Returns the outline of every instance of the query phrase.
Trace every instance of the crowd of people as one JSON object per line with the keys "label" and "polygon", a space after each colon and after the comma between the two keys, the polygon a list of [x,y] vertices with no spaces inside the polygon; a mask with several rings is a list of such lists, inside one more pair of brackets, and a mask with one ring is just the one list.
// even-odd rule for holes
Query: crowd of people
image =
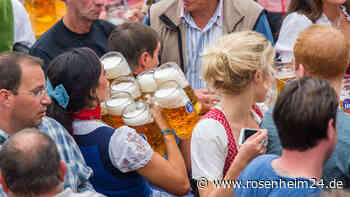
{"label": "crowd of people", "polygon": [[[120,1],[130,9],[122,24],[111,24],[108,13],[112,0],[65,0],[66,14],[36,40],[31,25],[31,19],[20,0],[1,0],[0,7],[0,197],[62,197],[97,196],[125,197],[130,196],[161,197],[182,196],[191,197],[290,196],[307,197],[330,196],[350,196],[346,191],[350,186],[350,115],[345,111],[350,109],[350,98],[340,98],[344,91],[344,78],[350,71],[350,0],[200,0]],[[121,54],[130,71],[129,78],[136,78],[146,72],[161,72],[157,69],[171,63],[174,73],[166,73],[167,83],[159,85],[156,77],[152,78],[156,87],[150,95],[131,99],[132,105],[142,102],[150,112],[153,132],[159,132],[164,152],[155,149],[150,137],[139,132],[140,126],[129,124],[115,127],[101,118],[105,112],[103,104],[116,94],[112,87],[107,61],[102,61],[101,57],[111,52]],[[280,92],[276,93],[277,65],[292,65],[296,79],[288,80]],[[155,96],[168,91],[168,102],[175,98],[178,89],[182,96],[169,105],[184,106],[181,114],[171,109],[172,117],[165,113],[163,103]],[[188,128],[193,123],[188,135],[184,137],[178,130]],[[183,117],[192,113],[191,123]],[[180,81],[171,75],[183,75]],[[178,122],[169,119],[178,115]],[[266,105],[267,100],[274,104]]]}

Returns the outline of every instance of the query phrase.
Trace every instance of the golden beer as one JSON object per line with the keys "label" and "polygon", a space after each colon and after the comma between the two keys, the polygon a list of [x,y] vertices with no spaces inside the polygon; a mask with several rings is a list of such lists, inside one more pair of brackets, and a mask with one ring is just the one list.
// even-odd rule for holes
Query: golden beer
{"label": "golden beer", "polygon": [[103,102],[100,104],[101,110],[101,120],[107,124],[108,125],[112,127],[114,126],[113,123],[113,121],[111,120],[109,115],[108,114],[107,108],[105,102]]}
{"label": "golden beer", "polygon": [[118,52],[108,52],[100,58],[101,61],[104,67],[104,69],[106,72],[106,76],[110,81],[117,78],[121,76],[125,76],[130,75],[132,74],[131,70],[126,60],[122,54]]}
{"label": "golden beer", "polygon": [[138,133],[143,134],[146,136],[148,142],[151,146],[153,150],[161,154],[162,156],[165,152],[165,146],[163,138],[161,134],[161,131],[157,124],[156,124],[147,104],[143,101],[138,101],[138,102],[128,105],[123,111],[122,116],[125,124],[135,129]]}
{"label": "golden beer", "polygon": [[103,116],[102,119],[105,123],[115,128],[118,128],[124,125],[125,125],[122,118],[122,112],[126,106],[134,102],[131,98],[130,94],[126,92],[119,92],[114,94],[111,98],[106,101],[106,106],[108,115],[107,116]]}
{"label": "golden beer", "polygon": [[197,114],[200,114],[201,106],[201,105],[198,101],[198,99],[194,93],[193,89],[190,86],[184,74],[180,68],[176,63],[172,62],[169,62],[162,65],[154,71],[154,78],[158,84],[161,84],[167,81],[169,81],[173,80],[177,82],[184,90],[191,102],[194,107]]}
{"label": "golden beer", "polygon": [[157,89],[157,84],[153,77],[154,73],[154,69],[150,69],[150,70],[145,71],[137,75],[137,81],[139,85],[140,89],[142,93],[141,98],[142,100],[146,101],[153,96],[154,93]]}
{"label": "golden beer", "polygon": [[187,96],[182,88],[174,81],[167,81],[159,86],[158,90],[154,93],[154,101],[162,108],[162,112],[164,116],[170,125],[175,131],[177,135],[180,139],[190,139],[193,130],[195,125],[200,119],[198,115],[195,111],[191,102]]}
{"label": "golden beer", "polygon": [[113,96],[115,92],[128,92],[131,96],[133,100],[138,100],[141,96],[141,94],[139,86],[137,82],[133,76],[122,76],[112,81],[111,86],[110,85],[111,95]]}
{"label": "golden beer", "polygon": [[280,93],[283,88],[287,83],[296,79],[295,71],[294,69],[294,65],[291,63],[283,63],[280,62],[276,63],[276,78],[277,90],[278,94]]}
{"label": "golden beer", "polygon": [[61,0],[56,0],[56,12],[57,18],[58,20],[62,18],[66,13],[66,7],[65,3]]}
{"label": "golden beer", "polygon": [[25,7],[30,17],[32,25],[36,38],[38,38],[52,26],[56,21],[56,0],[26,0],[25,3]]}

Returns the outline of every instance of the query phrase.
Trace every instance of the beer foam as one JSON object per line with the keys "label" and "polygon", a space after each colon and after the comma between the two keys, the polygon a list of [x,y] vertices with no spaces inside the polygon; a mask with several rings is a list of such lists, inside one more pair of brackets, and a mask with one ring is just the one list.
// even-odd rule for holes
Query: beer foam
{"label": "beer foam", "polygon": [[187,96],[185,94],[182,89],[172,88],[164,88],[156,91],[154,97],[157,104],[164,108],[175,108],[185,106],[186,104],[189,100]]}
{"label": "beer foam", "polygon": [[183,73],[178,71],[176,68],[169,67],[167,68],[161,69],[157,69],[154,74],[154,77],[159,85],[164,82],[172,80],[176,81],[182,88],[184,88],[189,85],[189,84],[185,77]]}
{"label": "beer foam", "polygon": [[141,91],[146,93],[155,92],[157,88],[157,86],[156,82],[153,77],[153,73],[149,73],[151,74],[144,74],[138,77],[137,79],[141,89]]}
{"label": "beer foam", "polygon": [[277,72],[276,77],[280,79],[287,78],[291,78],[295,77],[295,74],[291,69],[287,68],[283,68]]}
{"label": "beer foam", "polygon": [[111,56],[111,57],[104,58],[102,61],[102,63],[104,66],[104,70],[106,71],[106,75],[108,79],[114,79],[120,76],[127,75],[129,75],[131,72],[129,66],[125,60],[124,62],[122,57],[115,56]]}
{"label": "beer foam", "polygon": [[128,98],[115,98],[113,99],[107,100],[106,103],[107,110],[109,115],[121,116],[122,114],[122,110],[128,105],[132,103],[132,102],[133,101]]}
{"label": "beer foam", "polygon": [[113,92],[118,91],[124,91],[130,93],[132,97],[133,98],[135,99],[141,96],[141,93],[137,85],[134,84],[136,83],[130,82],[120,82],[122,83],[114,84],[111,86],[112,94],[113,96]]}
{"label": "beer foam", "polygon": [[140,109],[136,109],[132,111],[125,113],[124,111],[123,117],[124,123],[130,126],[140,126],[145,125],[149,123],[152,123],[154,120],[151,114],[148,110]]}

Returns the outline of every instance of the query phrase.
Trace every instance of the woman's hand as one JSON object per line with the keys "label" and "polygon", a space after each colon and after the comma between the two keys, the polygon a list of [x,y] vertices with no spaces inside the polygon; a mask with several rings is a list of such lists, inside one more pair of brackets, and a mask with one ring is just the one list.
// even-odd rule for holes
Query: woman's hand
{"label": "woman's hand", "polygon": [[170,128],[168,123],[164,117],[161,111],[161,108],[152,101],[152,98],[151,98],[146,102],[149,104],[151,112],[155,120],[155,121],[159,127],[161,131],[165,130]]}
{"label": "woman's hand", "polygon": [[237,159],[240,159],[242,163],[243,163],[246,165],[253,159],[259,155],[264,154],[266,151],[266,147],[267,146],[263,145],[264,140],[267,140],[267,130],[265,129],[259,129],[259,131],[253,135],[248,138],[241,146],[237,155]]}

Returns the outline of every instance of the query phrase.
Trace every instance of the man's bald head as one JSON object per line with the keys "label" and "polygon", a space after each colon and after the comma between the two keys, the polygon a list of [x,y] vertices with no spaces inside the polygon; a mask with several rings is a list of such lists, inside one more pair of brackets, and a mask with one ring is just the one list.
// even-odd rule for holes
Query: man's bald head
{"label": "man's bald head", "polygon": [[344,74],[346,68],[349,63],[350,53],[349,54],[350,47],[348,42],[342,32],[330,26],[322,25],[313,25],[300,33],[298,37],[294,46],[294,50],[295,62],[297,66],[301,64],[304,66],[305,70],[310,76],[317,77],[330,80],[335,79],[342,78]]}
{"label": "man's bald head", "polygon": [[37,196],[51,191],[55,189],[59,186],[63,179],[62,175],[60,173],[60,157],[55,143],[50,137],[34,128],[32,129],[25,129],[11,136],[3,146],[0,152],[0,167],[2,178],[6,184],[9,191],[19,196]]}

